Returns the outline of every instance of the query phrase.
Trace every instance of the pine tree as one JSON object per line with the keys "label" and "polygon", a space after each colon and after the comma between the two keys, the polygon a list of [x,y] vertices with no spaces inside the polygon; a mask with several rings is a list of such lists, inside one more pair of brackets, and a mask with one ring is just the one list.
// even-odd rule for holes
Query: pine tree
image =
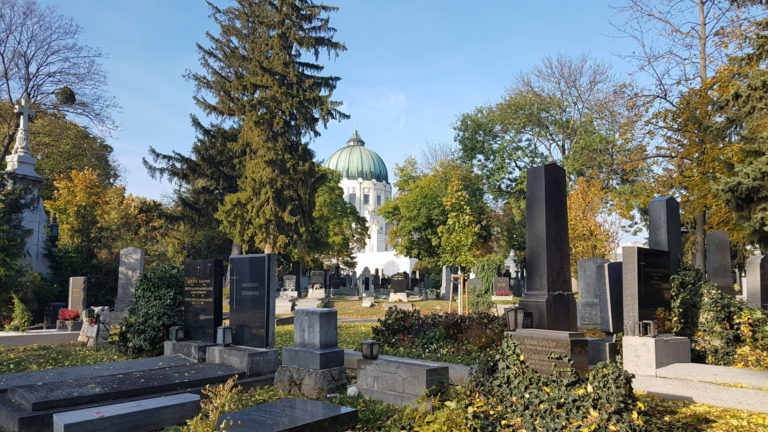
{"label": "pine tree", "polygon": [[243,127],[236,146],[245,153],[238,162],[244,173],[238,182],[239,191],[226,196],[216,216],[221,222],[221,229],[247,250],[258,248],[267,253],[281,253],[296,247],[299,256],[304,256],[305,238],[312,238],[315,192],[324,182],[324,176],[319,170],[307,141],[319,136],[318,125],[348,117],[338,109],[341,103],[330,99],[340,77],[321,75],[323,68],[317,61],[322,52],[335,56],[346,47],[332,38],[336,30],[330,26],[327,14],[338,9],[310,0],[236,0],[235,5],[222,9],[209,2],[214,20],[220,28],[219,36],[207,32],[210,48],[198,44],[203,72],[187,75],[197,86],[196,103],[209,114],[238,121]]}

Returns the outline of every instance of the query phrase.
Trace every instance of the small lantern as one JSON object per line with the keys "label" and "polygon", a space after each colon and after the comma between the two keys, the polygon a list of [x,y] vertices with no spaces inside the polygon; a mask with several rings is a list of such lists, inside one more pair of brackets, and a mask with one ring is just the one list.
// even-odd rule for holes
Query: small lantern
{"label": "small lantern", "polygon": [[380,346],[380,343],[374,340],[366,340],[361,343],[362,355],[363,359],[375,360],[378,358]]}
{"label": "small lantern", "polygon": [[184,327],[180,326],[173,326],[169,328],[169,340],[172,341],[179,341],[183,340],[185,336],[184,331]]}
{"label": "small lantern", "polygon": [[508,329],[514,331],[521,328],[524,328],[525,309],[515,305],[505,310],[505,316],[507,323]]}
{"label": "small lantern", "polygon": [[226,346],[230,346],[232,343],[232,327],[228,326],[219,326],[217,329],[216,343],[220,345]]}

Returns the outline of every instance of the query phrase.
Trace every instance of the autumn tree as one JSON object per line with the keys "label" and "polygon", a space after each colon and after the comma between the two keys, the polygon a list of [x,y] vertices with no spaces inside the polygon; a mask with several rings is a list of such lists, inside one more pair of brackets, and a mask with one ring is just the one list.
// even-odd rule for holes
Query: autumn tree
{"label": "autumn tree", "polygon": [[617,7],[625,20],[614,24],[618,32],[634,41],[637,49],[626,55],[649,82],[643,94],[653,106],[654,115],[649,118],[649,129],[653,135],[655,145],[648,155],[658,163],[661,175],[657,177],[655,187],[662,193],[680,194],[683,216],[694,229],[694,257],[697,267],[703,268],[705,261],[705,232],[710,229],[728,229],[729,221],[714,190],[715,180],[722,173],[722,168],[733,162],[730,158],[733,153],[727,140],[714,125],[716,115],[711,106],[714,99],[712,73],[726,62],[728,55],[739,48],[737,44],[732,43],[750,21],[754,10],[726,0],[685,0],[681,1],[659,0],[627,0]]}
{"label": "autumn tree", "polygon": [[[12,107],[26,92],[37,111],[65,113],[90,122],[100,128],[110,129],[114,126],[109,113],[117,106],[106,90],[106,76],[100,63],[102,55],[98,50],[83,44],[78,40],[82,30],[72,19],[59,14],[55,8],[42,6],[36,0],[0,0],[0,86],[4,103]],[[0,123],[3,127],[2,161],[7,153],[18,126],[18,120],[12,111],[0,110]]]}
{"label": "autumn tree", "polygon": [[114,301],[117,279],[117,269],[120,249],[130,246],[137,246],[146,250],[148,263],[164,260],[163,251],[155,245],[163,235],[163,227],[158,213],[162,204],[149,200],[126,195],[124,187],[105,184],[93,169],[87,168],[81,171],[76,170],[66,175],[60,175],[54,182],[55,189],[52,199],[45,201],[46,212],[56,215],[60,226],[58,248],[52,256],[52,266],[54,281],[61,291],[66,288],[69,275],[81,275],[89,277],[93,288],[88,293],[90,304],[110,304]]}
{"label": "autumn tree", "polygon": [[[395,168],[397,180],[394,185],[398,190],[398,195],[380,207],[379,213],[392,227],[388,234],[389,243],[400,255],[413,257],[430,264],[440,263],[443,258],[454,259],[442,254],[447,253],[454,257],[471,255],[463,252],[466,247],[476,250],[488,249],[487,243],[492,239],[492,227],[489,221],[489,210],[484,200],[484,192],[480,178],[470,170],[468,166],[455,161],[446,160],[441,162],[430,172],[421,171],[415,159],[409,158]],[[448,238],[449,232],[465,234],[475,226],[479,227],[469,245],[459,246],[451,243],[452,251],[443,251],[441,242],[447,246],[452,240]],[[451,204],[451,209],[445,203],[453,203],[458,199],[463,205]],[[450,214],[454,214],[449,228],[448,223]],[[449,194],[449,188],[452,184],[454,189]]]}
{"label": "autumn tree", "polygon": [[331,99],[339,77],[322,75],[323,66],[317,63],[321,52],[333,56],[347,48],[332,38],[336,30],[331,27],[328,16],[335,8],[309,0],[236,0],[233,5],[221,9],[209,1],[213,19],[219,28],[219,34],[206,33],[210,46],[198,45],[203,72],[188,74],[198,91],[195,101],[208,114],[242,123],[242,130],[235,146],[245,153],[238,163],[243,173],[238,181],[238,191],[226,196],[217,214],[222,230],[248,250],[260,249],[267,253],[282,253],[293,247],[300,256],[308,256],[304,239],[313,237],[316,192],[325,181],[307,141],[319,136],[318,125],[348,117],[338,110],[340,103]]}
{"label": "autumn tree", "polygon": [[437,228],[440,255],[439,260],[441,265],[457,266],[466,270],[472,267],[479,253],[478,246],[480,239],[480,225],[474,214],[470,205],[468,193],[464,190],[461,182],[458,178],[454,177],[448,186],[446,194],[443,200],[443,204],[447,213],[447,217],[444,224]]}
{"label": "autumn tree", "polygon": [[570,264],[572,274],[577,274],[577,262],[582,259],[593,257],[611,258],[619,245],[619,233],[620,225],[616,219],[611,219],[604,211],[599,182],[581,176],[581,178],[576,179],[568,195],[568,229],[570,248]]}

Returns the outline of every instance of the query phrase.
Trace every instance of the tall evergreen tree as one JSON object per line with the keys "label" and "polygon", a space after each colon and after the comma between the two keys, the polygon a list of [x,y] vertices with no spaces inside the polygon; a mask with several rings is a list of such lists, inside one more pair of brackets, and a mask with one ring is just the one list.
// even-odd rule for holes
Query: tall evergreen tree
{"label": "tall evergreen tree", "polygon": [[197,117],[191,116],[192,125],[198,134],[189,156],[176,152],[164,154],[150,147],[149,152],[153,162],[144,159],[144,164],[152,178],[167,178],[176,185],[175,196],[176,204],[170,213],[166,215],[167,222],[175,226],[172,237],[168,241],[169,253],[174,261],[181,262],[188,258],[227,258],[232,250],[232,243],[219,228],[219,222],[214,216],[225,196],[238,190],[237,183],[241,173],[235,161],[245,156],[241,148],[234,148],[242,129],[238,126],[225,127],[219,124],[205,126]]}
{"label": "tall evergreen tree", "polygon": [[206,34],[211,46],[198,45],[203,72],[188,74],[198,91],[195,101],[208,114],[241,122],[243,126],[236,147],[245,153],[238,163],[243,171],[238,183],[239,191],[226,196],[216,216],[221,222],[222,230],[247,250],[260,249],[268,253],[281,253],[295,247],[299,256],[306,256],[305,238],[313,238],[313,216],[316,192],[325,179],[314,160],[314,155],[307,142],[319,135],[318,125],[349,117],[338,109],[341,103],[330,99],[340,77],[320,75],[324,68],[317,62],[322,51],[333,57],[347,48],[332,38],[336,30],[330,26],[327,14],[338,9],[309,0],[236,0],[232,6],[220,8],[209,2],[213,18],[220,30],[219,35]]}

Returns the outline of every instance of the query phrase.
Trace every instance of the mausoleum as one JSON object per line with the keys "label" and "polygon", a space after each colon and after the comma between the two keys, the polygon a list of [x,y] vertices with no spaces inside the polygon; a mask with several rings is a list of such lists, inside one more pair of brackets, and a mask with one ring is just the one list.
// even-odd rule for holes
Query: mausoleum
{"label": "mausoleum", "polygon": [[369,232],[365,247],[356,254],[357,267],[356,271],[359,275],[366,266],[370,269],[381,269],[387,276],[397,272],[410,271],[417,259],[399,256],[387,243],[387,234],[389,227],[376,210],[392,197],[392,188],[389,182],[387,168],[382,158],[374,151],[367,147],[356,130],[344,146],[335,152],[327,159],[325,166],[340,172],[342,177],[340,185],[344,192],[345,199],[356,207],[361,215],[368,221]]}

